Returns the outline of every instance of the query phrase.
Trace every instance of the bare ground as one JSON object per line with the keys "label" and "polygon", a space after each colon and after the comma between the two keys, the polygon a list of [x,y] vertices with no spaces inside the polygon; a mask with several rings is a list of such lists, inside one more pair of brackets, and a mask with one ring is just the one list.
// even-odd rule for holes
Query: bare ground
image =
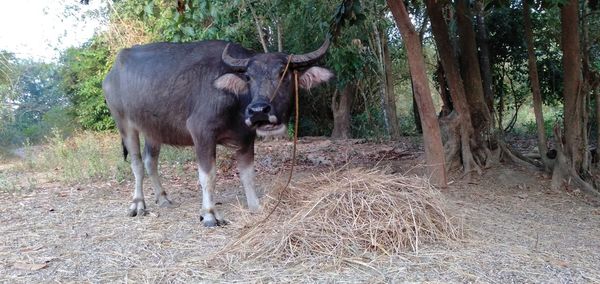
{"label": "bare ground", "polygon": [[[316,259],[312,261],[260,261],[245,259],[221,251],[224,245],[238,237],[247,226],[248,214],[244,208],[244,195],[231,164],[223,161],[220,165],[216,197],[230,225],[214,229],[204,228],[199,220],[200,197],[190,164],[189,175],[182,175],[164,168],[164,183],[172,199],[180,205],[173,209],[158,208],[152,201],[149,187],[145,190],[150,213],[143,218],[128,218],[126,213],[131,192],[131,182],[101,181],[89,184],[65,185],[55,182],[40,182],[27,189],[16,190],[0,189],[0,282],[15,283],[58,282],[376,282],[574,283],[600,283],[600,208],[597,202],[581,195],[574,187],[559,191],[550,190],[550,180],[542,174],[508,164],[497,165],[469,182],[456,178],[444,195],[452,214],[463,228],[463,235],[460,241],[425,244],[415,252],[407,252],[400,255],[374,255],[370,258]],[[420,173],[421,152],[410,139],[398,143],[376,144],[358,140],[335,142],[318,138],[302,139],[299,148],[299,165],[294,180],[300,180],[334,168],[378,165],[406,175]],[[270,141],[257,144],[257,170],[263,198],[284,178],[290,157],[291,144],[286,141]],[[40,173],[17,173],[26,185],[27,176]],[[8,173],[11,165],[2,165],[0,172]]]}

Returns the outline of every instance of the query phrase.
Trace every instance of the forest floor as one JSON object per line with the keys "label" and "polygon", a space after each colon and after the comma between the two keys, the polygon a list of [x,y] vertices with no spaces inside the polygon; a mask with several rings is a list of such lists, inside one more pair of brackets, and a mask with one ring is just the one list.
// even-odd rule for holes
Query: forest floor
{"label": "forest floor", "polygon": [[[31,176],[41,174],[15,170],[19,161],[5,162],[0,166],[0,175],[17,175],[24,185],[18,190],[0,189],[0,283],[95,282],[164,282],[168,283],[219,282],[356,282],[529,283],[600,283],[600,205],[571,186],[558,191],[550,190],[550,180],[547,175],[508,163],[498,164],[466,182],[459,171],[451,174],[449,188],[442,193],[443,201],[462,232],[460,240],[423,244],[417,249],[391,255],[382,254],[357,261],[319,262],[243,259],[220,253],[223,246],[237,238],[245,227],[244,195],[232,163],[220,159],[215,197],[229,225],[216,228],[204,228],[199,220],[201,195],[197,188],[195,164],[186,165],[184,173],[162,166],[163,183],[172,200],[180,205],[175,208],[157,208],[147,181],[145,191],[149,214],[142,218],[126,217],[132,189],[132,177],[121,183],[109,180],[80,184],[66,184],[37,176],[35,185],[26,186]],[[298,145],[298,164],[292,183],[310,176],[344,167],[386,167],[389,171],[408,176],[421,175],[422,150],[416,138],[405,138],[399,142],[375,143],[359,140],[333,141],[323,138],[303,138]],[[256,165],[260,196],[264,199],[287,174],[291,152],[291,141],[262,141],[257,143]]]}

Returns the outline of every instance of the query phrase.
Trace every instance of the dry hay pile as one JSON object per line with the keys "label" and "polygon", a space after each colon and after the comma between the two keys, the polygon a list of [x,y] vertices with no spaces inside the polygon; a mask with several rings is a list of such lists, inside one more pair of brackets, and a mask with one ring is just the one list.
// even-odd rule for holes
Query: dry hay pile
{"label": "dry hay pile", "polygon": [[406,177],[399,174],[387,174],[380,170],[353,169],[345,171],[338,171],[312,178],[306,178],[291,185],[289,189],[279,196],[281,202],[268,220],[263,219],[277,204],[276,198],[271,198],[261,216],[246,216],[249,225],[238,239],[227,245],[224,252],[233,253],[243,258],[263,259],[276,259],[330,257],[334,260],[381,255],[392,255],[411,250],[417,253],[421,244],[427,242],[457,239],[459,231],[445,211],[443,197],[426,179],[415,177]]}

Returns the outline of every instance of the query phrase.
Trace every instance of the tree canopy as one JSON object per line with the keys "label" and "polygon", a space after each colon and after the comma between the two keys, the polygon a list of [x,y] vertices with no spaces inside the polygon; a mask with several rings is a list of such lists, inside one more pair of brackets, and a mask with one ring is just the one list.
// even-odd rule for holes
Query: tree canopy
{"label": "tree canopy", "polygon": [[[577,176],[590,177],[589,156],[583,149],[597,144],[600,113],[591,110],[597,105],[600,80],[600,13],[596,0],[532,1],[411,1],[402,3],[422,50],[417,55],[424,59],[425,77],[418,80],[409,67],[406,38],[394,24],[399,21],[391,8],[398,0],[304,0],[296,1],[236,0],[232,1],[216,0],[135,0],[131,1],[109,1],[108,7],[98,16],[106,18],[106,26],[84,45],[63,51],[59,63],[45,64],[22,60],[7,52],[0,52],[0,91],[3,137],[9,137],[9,128],[17,139],[6,139],[1,143],[16,142],[43,136],[42,123],[59,110],[82,128],[99,131],[115,128],[101,91],[101,83],[120,49],[155,41],[184,42],[212,39],[235,41],[246,47],[265,52],[303,53],[318,47],[329,32],[336,39],[322,63],[336,74],[335,82],[301,96],[300,135],[331,135],[342,138],[397,139],[400,134],[416,135],[422,121],[417,103],[425,96],[433,97],[434,110],[441,127],[446,161],[449,165],[460,166],[466,172],[479,172],[500,160],[511,160],[539,165],[540,161],[532,161],[521,156],[504,142],[506,135],[545,132],[538,139],[552,150],[556,141],[562,141],[552,126],[556,124],[571,135],[571,123],[576,123],[578,140],[564,143],[580,143],[577,147],[566,145],[566,156],[575,157]],[[523,121],[529,109],[535,109],[536,120]],[[419,93],[427,85],[432,92]],[[546,169],[552,168],[549,160],[545,158]]]}

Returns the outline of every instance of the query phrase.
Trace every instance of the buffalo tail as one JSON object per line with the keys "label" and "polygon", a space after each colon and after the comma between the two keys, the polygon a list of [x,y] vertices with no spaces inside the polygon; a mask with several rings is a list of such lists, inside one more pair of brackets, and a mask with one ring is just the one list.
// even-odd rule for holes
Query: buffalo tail
{"label": "buffalo tail", "polygon": [[122,142],[122,146],[123,154],[124,161],[128,160],[127,159],[128,153],[128,151],[125,145],[124,140],[120,141]]}

